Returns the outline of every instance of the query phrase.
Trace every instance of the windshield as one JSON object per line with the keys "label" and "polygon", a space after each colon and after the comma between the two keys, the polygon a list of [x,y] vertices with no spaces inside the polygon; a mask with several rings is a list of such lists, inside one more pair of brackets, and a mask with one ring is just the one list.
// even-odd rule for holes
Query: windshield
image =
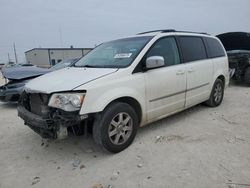
{"label": "windshield", "polygon": [[52,71],[57,70],[58,70],[63,68],[71,66],[72,64],[78,60],[78,58],[73,59],[63,60],[62,62],[58,63],[50,68],[50,70],[54,70]]}
{"label": "windshield", "polygon": [[77,62],[76,62],[74,66],[79,67],[83,67],[104,68],[119,68],[126,67],[132,63],[132,62],[140,52],[142,49],[149,41],[152,37],[137,37],[121,39],[101,44]]}

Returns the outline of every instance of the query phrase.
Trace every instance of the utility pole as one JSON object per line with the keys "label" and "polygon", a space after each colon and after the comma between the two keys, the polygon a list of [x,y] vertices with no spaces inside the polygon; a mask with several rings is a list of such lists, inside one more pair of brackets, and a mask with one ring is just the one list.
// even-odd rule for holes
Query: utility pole
{"label": "utility pole", "polygon": [[14,44],[14,51],[16,64],[18,64],[18,61],[16,52],[15,43]]}
{"label": "utility pole", "polygon": [[12,61],[10,60],[10,56],[8,52],[8,62]]}
{"label": "utility pole", "polygon": [[61,26],[59,26],[59,30],[60,42],[60,46],[62,49],[63,45],[63,41],[62,32]]}
{"label": "utility pole", "polygon": [[[60,40],[60,46],[62,49],[63,45],[63,41],[62,32],[61,26],[59,26],[59,30]],[[65,53],[64,55],[65,52],[63,50],[63,55],[62,60],[64,60]]]}

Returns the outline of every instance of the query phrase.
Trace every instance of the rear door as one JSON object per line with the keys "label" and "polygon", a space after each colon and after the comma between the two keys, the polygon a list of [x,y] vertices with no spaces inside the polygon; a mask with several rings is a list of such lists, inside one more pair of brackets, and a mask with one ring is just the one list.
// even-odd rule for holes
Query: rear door
{"label": "rear door", "polygon": [[148,52],[143,59],[153,56],[162,56],[165,62],[165,66],[163,67],[153,69],[145,71],[146,89],[146,93],[147,115],[148,121],[152,121],[172,112],[174,112],[180,109],[184,108],[185,101],[186,81],[186,71],[185,64],[181,64],[179,53],[177,46],[176,41],[174,37],[166,37],[158,40]]}
{"label": "rear door", "polygon": [[197,104],[206,100],[209,98],[211,90],[211,84],[213,77],[213,64],[212,60],[207,58],[207,54],[203,39],[201,37],[191,36],[179,36],[179,40],[181,48],[183,59],[186,65],[187,73],[187,83],[186,102],[185,106],[188,107]]}

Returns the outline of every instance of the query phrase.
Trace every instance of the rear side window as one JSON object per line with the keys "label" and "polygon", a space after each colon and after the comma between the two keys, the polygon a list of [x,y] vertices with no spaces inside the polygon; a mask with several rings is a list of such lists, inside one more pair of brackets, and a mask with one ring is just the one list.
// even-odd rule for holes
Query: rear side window
{"label": "rear side window", "polygon": [[195,37],[183,36],[179,38],[182,51],[184,62],[188,62],[205,59],[207,58],[205,47],[203,42],[202,38],[198,37]]}
{"label": "rear side window", "polygon": [[210,58],[221,57],[225,56],[225,53],[222,46],[216,39],[212,38],[208,38],[206,37],[205,39],[206,45],[208,52],[209,59]]}

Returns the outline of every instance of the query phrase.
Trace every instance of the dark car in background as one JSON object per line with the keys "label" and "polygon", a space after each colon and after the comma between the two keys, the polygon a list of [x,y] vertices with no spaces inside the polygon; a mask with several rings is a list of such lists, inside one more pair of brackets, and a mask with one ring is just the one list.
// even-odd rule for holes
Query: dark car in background
{"label": "dark car in background", "polygon": [[224,33],[216,36],[221,40],[221,41],[226,49],[229,61],[230,75],[231,79],[240,81],[245,83],[249,85],[250,87],[250,33],[244,32],[227,32],[229,33]]}
{"label": "dark car in background", "polygon": [[0,86],[0,101],[7,102],[14,102],[19,100],[20,95],[23,90],[23,88],[27,82],[39,76],[46,74],[46,73],[61,69],[73,65],[78,59],[79,58],[75,59],[71,59],[65,60],[55,65],[48,69],[46,68],[42,68],[35,66],[16,66],[4,68],[1,70],[2,74],[6,81],[5,80],[6,85]]}
{"label": "dark car in background", "polygon": [[232,51],[228,51],[227,53],[229,61],[229,66],[231,70],[232,74],[232,79],[241,81],[249,85],[250,87],[250,51],[244,50],[234,50]]}

